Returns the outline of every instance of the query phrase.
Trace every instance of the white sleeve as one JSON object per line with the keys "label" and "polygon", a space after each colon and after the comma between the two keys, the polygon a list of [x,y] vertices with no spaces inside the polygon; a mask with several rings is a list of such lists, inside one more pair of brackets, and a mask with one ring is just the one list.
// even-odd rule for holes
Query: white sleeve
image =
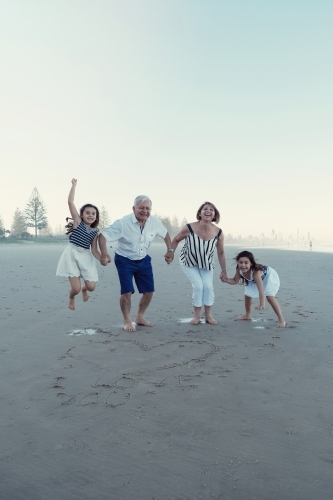
{"label": "white sleeve", "polygon": [[122,224],[120,220],[116,220],[115,222],[108,227],[103,230],[101,234],[105,237],[107,241],[116,241],[120,239],[122,235],[123,231],[122,228]]}

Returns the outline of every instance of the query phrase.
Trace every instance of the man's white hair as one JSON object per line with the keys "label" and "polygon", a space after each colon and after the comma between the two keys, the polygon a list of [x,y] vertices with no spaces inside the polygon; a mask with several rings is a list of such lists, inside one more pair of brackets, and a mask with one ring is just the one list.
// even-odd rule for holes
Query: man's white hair
{"label": "man's white hair", "polygon": [[137,206],[138,204],[143,202],[144,201],[149,201],[151,206],[152,206],[152,202],[150,198],[148,196],[144,195],[140,195],[136,197],[134,201],[134,206]]}

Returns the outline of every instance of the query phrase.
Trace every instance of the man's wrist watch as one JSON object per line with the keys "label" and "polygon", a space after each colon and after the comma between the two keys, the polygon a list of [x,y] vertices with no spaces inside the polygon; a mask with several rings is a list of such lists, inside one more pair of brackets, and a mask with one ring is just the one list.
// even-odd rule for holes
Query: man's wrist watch
{"label": "man's wrist watch", "polygon": [[170,252],[174,253],[174,249],[170,248],[168,248],[167,251]]}

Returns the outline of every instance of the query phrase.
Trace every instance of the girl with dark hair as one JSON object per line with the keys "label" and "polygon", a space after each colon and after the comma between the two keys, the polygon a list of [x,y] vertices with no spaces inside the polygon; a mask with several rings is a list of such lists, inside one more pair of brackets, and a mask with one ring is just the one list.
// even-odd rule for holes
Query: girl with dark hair
{"label": "girl with dark hair", "polygon": [[237,263],[235,276],[232,279],[221,276],[222,281],[231,285],[240,284],[244,284],[245,304],[245,314],[237,318],[239,320],[252,320],[251,314],[252,298],[259,298],[259,305],[254,308],[260,310],[265,309],[265,297],[271,306],[278,318],[277,328],[283,328],[287,325],[282,314],[280,306],[275,296],[278,291],[280,286],[280,282],[278,274],[273,268],[262,265],[256,262],[252,253],[248,251],[241,251],[235,258]]}
{"label": "girl with dark hair", "polygon": [[[91,204],[85,204],[78,213],[74,203],[74,199],[77,179],[72,179],[72,186],[68,198],[68,203],[73,222],[68,228],[67,234],[69,234],[69,244],[64,251],[59,261],[57,268],[56,275],[69,278],[70,286],[69,303],[68,307],[73,311],[75,308],[75,296],[81,291],[82,293],[84,303],[89,299],[88,291],[92,292],[95,288],[95,284],[98,280],[96,265],[94,257],[100,261],[100,253],[97,246],[99,215],[97,207]],[[81,277],[83,278],[84,284],[81,289]]]}

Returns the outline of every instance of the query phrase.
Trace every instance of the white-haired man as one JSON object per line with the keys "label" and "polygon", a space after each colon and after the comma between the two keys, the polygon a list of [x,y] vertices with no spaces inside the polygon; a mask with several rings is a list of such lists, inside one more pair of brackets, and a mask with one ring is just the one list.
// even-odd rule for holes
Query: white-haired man
{"label": "white-haired man", "polygon": [[131,297],[134,292],[133,277],[138,290],[142,294],[137,315],[135,321],[136,325],[154,326],[143,317],[150,303],[154,292],[154,282],[150,256],[146,253],[156,234],[165,240],[167,251],[164,258],[169,265],[172,261],[174,256],[169,233],[158,217],[151,215],[152,202],[146,195],[140,195],[134,201],[133,212],[116,221],[107,228],[103,230],[99,237],[99,243],[101,254],[101,264],[106,266],[111,259],[107,251],[107,241],[117,241],[114,260],[117,268],[121,288],[120,305],[124,320],[124,330],[130,332],[137,331],[130,317],[131,305]]}

